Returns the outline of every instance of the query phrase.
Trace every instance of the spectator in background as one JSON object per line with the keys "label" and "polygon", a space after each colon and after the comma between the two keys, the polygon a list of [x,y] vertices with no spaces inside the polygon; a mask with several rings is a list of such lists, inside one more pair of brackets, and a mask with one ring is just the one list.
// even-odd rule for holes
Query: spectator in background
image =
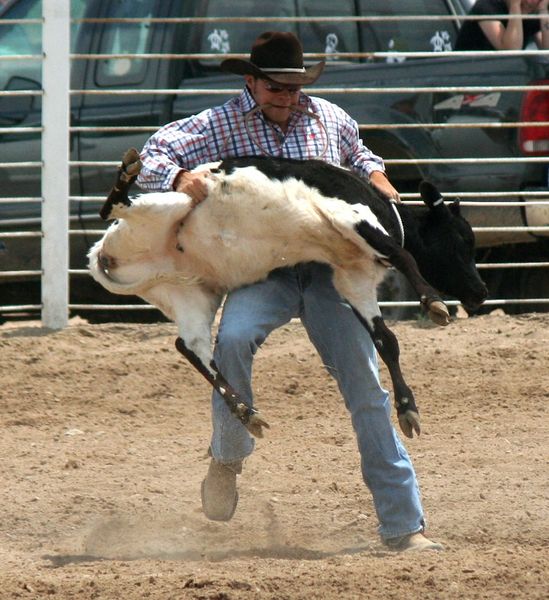
{"label": "spectator in background", "polygon": [[488,16],[486,20],[471,20],[465,21],[458,35],[455,45],[455,50],[518,50],[523,49],[531,42],[535,42],[540,49],[549,49],[549,21],[548,8],[549,0],[477,0],[469,14],[474,15],[522,15],[539,14],[539,19],[522,19],[518,18],[506,19],[491,18]]}

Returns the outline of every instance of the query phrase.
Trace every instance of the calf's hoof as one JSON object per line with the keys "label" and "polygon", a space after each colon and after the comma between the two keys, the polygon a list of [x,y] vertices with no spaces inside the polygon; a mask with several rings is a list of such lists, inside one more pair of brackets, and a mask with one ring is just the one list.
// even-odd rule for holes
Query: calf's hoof
{"label": "calf's hoof", "polygon": [[243,423],[250,433],[255,437],[259,438],[263,438],[264,434],[263,432],[263,428],[269,429],[270,427],[268,423],[260,417],[258,412],[254,411],[253,413],[248,416],[246,420],[243,420]]}
{"label": "calf's hoof", "polygon": [[125,182],[130,182],[139,174],[142,166],[139,153],[135,148],[129,148],[123,156],[120,172],[120,179]]}
{"label": "calf's hoof", "polygon": [[436,324],[443,326],[450,324],[450,316],[447,308],[445,304],[440,300],[434,300],[427,303],[427,310],[429,318]]}
{"label": "calf's hoof", "polygon": [[411,410],[407,410],[407,411],[403,413],[398,415],[399,426],[406,437],[413,438],[414,431],[418,437],[421,431],[419,414],[415,411]]}
{"label": "calf's hoof", "polygon": [[270,427],[267,422],[260,417],[258,411],[241,402],[230,408],[233,414],[237,417],[253,436],[260,438],[263,438],[263,427],[269,429]]}

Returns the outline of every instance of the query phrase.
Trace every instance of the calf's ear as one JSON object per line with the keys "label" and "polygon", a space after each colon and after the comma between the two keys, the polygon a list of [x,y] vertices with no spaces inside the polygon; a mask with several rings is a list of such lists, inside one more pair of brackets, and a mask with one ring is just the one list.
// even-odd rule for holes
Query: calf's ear
{"label": "calf's ear", "polygon": [[444,209],[445,206],[441,195],[437,188],[431,183],[425,180],[423,180],[419,185],[419,190],[421,197],[423,201],[431,210],[435,210],[440,208]]}
{"label": "calf's ear", "polygon": [[449,206],[449,208],[453,215],[457,217],[461,215],[460,208],[460,200],[456,198]]}
{"label": "calf's ear", "polygon": [[420,194],[425,204],[433,211],[437,211],[437,214],[448,214],[448,209],[455,217],[460,216],[460,200],[458,198],[447,206],[444,202],[442,196],[436,187],[431,183],[425,180],[420,183],[419,188]]}

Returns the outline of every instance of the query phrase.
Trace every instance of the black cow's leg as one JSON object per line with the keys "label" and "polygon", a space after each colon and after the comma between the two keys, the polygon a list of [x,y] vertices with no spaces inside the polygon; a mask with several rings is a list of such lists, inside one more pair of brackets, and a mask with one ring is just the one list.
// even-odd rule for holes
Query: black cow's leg
{"label": "black cow's leg", "polygon": [[357,310],[353,308],[355,313],[370,335],[378,352],[389,371],[393,387],[396,408],[400,427],[407,437],[412,438],[414,430],[418,436],[420,432],[420,425],[419,414],[412,391],[406,383],[401,370],[399,360],[400,351],[397,338],[386,325],[382,317],[377,316],[372,319],[373,328],[368,322]]}
{"label": "black cow's leg", "polygon": [[448,309],[437,292],[422,276],[414,258],[408,251],[397,244],[394,239],[372,226],[366,221],[362,221],[354,226],[360,236],[373,248],[381,254],[398,270],[406,277],[420,298],[421,303],[433,322],[440,325],[447,325],[450,321]]}
{"label": "black cow's leg", "polygon": [[388,257],[389,262],[398,270],[405,275],[420,298],[421,305],[426,311],[433,322],[439,325],[447,325],[450,321],[448,309],[436,290],[424,279],[420,273],[415,260],[411,254],[406,250],[399,247]]}
{"label": "black cow's leg", "polygon": [[252,435],[259,438],[263,437],[262,427],[269,428],[269,426],[264,420],[259,417],[258,411],[241,402],[238,394],[230,385],[218,370],[214,361],[212,360],[210,365],[212,370],[208,369],[196,354],[186,346],[182,337],[177,337],[175,344],[177,349],[206,379],[212,386],[224,399],[232,414],[242,422]]}
{"label": "black cow's leg", "polygon": [[121,165],[118,168],[116,182],[100,211],[100,215],[103,220],[107,220],[110,216],[113,206],[117,204],[123,204],[127,206],[131,206],[131,202],[128,197],[128,192],[132,184],[136,180],[142,165],[138,151],[132,147],[124,154]]}

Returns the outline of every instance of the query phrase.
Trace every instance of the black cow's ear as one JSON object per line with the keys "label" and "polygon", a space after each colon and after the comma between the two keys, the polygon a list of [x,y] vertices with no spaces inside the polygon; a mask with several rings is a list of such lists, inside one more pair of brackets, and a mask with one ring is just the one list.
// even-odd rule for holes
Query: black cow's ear
{"label": "black cow's ear", "polygon": [[440,207],[444,207],[443,199],[440,193],[436,187],[431,183],[425,180],[423,180],[419,185],[419,191],[422,198],[425,204],[431,209],[436,209]]}
{"label": "black cow's ear", "polygon": [[457,217],[461,215],[460,206],[460,201],[461,200],[457,199],[456,200],[452,202],[449,206],[450,210],[451,211],[453,215]]}

